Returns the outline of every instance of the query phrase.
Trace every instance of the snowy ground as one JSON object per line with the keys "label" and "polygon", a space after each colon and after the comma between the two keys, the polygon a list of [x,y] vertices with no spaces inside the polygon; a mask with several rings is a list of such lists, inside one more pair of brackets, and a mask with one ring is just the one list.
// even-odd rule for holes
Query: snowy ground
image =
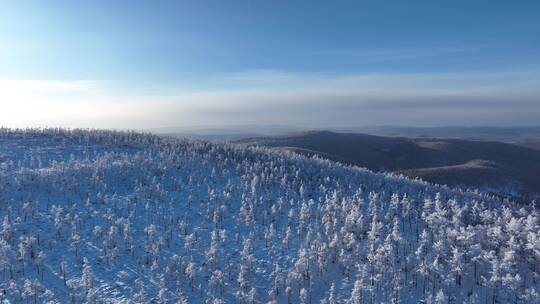
{"label": "snowy ground", "polygon": [[199,303],[321,303],[417,303],[421,301],[437,303],[538,303],[540,299],[540,241],[538,211],[532,206],[518,205],[475,193],[466,193],[403,178],[375,173],[326,161],[257,148],[160,138],[151,135],[102,131],[22,130],[0,129],[0,300],[10,303],[72,302]]}

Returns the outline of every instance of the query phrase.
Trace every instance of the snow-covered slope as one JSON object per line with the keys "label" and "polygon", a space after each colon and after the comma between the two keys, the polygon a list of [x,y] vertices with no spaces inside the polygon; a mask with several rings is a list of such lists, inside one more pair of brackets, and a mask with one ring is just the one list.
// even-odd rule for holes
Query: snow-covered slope
{"label": "snow-covered slope", "polygon": [[436,303],[533,303],[540,300],[540,241],[538,211],[531,206],[519,206],[477,194],[459,192],[400,177],[372,173],[368,170],[340,165],[332,162],[264,149],[162,138],[151,135],[105,131],[29,130],[0,129],[0,300],[15,303],[68,302],[247,303],[417,303],[423,300]]}

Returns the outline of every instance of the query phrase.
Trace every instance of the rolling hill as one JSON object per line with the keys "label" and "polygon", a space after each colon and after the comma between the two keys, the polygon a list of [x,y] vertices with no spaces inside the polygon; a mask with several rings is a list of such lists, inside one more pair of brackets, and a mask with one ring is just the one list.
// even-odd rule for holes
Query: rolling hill
{"label": "rolling hill", "polygon": [[367,168],[376,171],[386,171],[423,179],[431,182],[453,186],[480,188],[488,192],[518,197],[530,197],[530,193],[540,193],[540,150],[499,142],[462,140],[458,139],[418,138],[390,137],[350,133],[338,133],[326,131],[311,131],[284,136],[264,137],[245,139],[236,142],[251,145],[259,145],[289,150],[308,155],[315,154],[332,160]]}
{"label": "rolling hill", "polygon": [[[536,303],[540,300],[540,242],[538,209],[533,206],[519,206],[492,196],[449,188],[297,154],[264,148],[174,139],[130,132],[47,129],[16,130],[0,128],[0,302],[7,303],[319,303]],[[378,144],[391,148],[391,141],[375,138]]]}

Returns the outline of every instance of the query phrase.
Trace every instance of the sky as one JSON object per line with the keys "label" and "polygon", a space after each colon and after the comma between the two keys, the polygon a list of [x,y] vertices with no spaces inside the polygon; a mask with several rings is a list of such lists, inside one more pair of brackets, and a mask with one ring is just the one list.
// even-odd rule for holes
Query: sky
{"label": "sky", "polygon": [[312,128],[390,125],[436,126],[447,125],[537,125],[540,112],[540,1],[396,1],[256,1],[54,1],[2,0],[0,6],[0,125],[14,127],[65,127],[134,129],[184,128],[193,126],[264,125],[291,125]]}

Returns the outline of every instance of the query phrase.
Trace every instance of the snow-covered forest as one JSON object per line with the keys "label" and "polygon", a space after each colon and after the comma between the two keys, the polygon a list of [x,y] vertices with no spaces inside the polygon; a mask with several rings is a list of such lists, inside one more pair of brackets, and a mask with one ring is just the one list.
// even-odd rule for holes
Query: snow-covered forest
{"label": "snow-covered forest", "polygon": [[533,205],[520,205],[472,192],[463,192],[401,177],[381,174],[328,161],[260,148],[174,139],[139,133],[89,130],[37,129],[17,130],[0,128],[0,302],[13,303],[313,303],[540,303],[540,239],[538,209]]}

